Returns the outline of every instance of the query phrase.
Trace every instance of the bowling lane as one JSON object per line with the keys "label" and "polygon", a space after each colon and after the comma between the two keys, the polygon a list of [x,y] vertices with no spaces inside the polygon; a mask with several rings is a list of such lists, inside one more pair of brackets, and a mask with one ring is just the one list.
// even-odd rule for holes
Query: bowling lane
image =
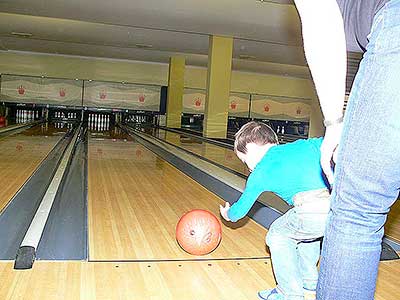
{"label": "bowling lane", "polygon": [[274,283],[269,260],[251,261],[196,262],[131,263],[113,263],[63,262],[49,262],[37,261],[33,269],[19,272],[12,269],[12,262],[0,262],[0,277],[2,281],[0,288],[0,299],[12,299],[28,300],[36,299],[44,300],[63,299],[80,299],[91,300],[98,299],[141,300],[145,299],[164,300],[182,300],[186,299],[197,300],[211,299],[228,300],[253,299],[258,290],[273,287]]}
{"label": "bowling lane", "polygon": [[235,171],[246,176],[249,174],[247,167],[239,160],[233,150],[204,141],[193,137],[189,137],[178,133],[165,130],[158,128],[146,128],[145,132],[151,134],[156,137],[166,141],[172,144],[180,147],[190,152],[201,156],[211,161]]}
{"label": "bowling lane", "polygon": [[385,225],[385,235],[391,239],[395,240],[398,243],[400,243],[400,196],[398,199],[391,208],[387,221]]}
{"label": "bowling lane", "polygon": [[[0,299],[9,300],[14,299],[29,300],[80,299],[91,300],[100,299],[115,300],[141,300],[145,299],[162,300],[202,300],[206,299],[231,300],[256,299],[256,291],[275,287],[270,260],[244,260],[246,261],[180,262],[145,263],[96,263],[73,261],[55,262],[37,261],[33,269],[22,271],[13,270],[13,262],[0,262]],[[400,278],[400,261],[380,262],[375,300],[397,300],[400,293],[400,287],[398,283]]]}
{"label": "bowling lane", "polygon": [[15,194],[32,174],[64,134],[64,131],[55,129],[52,125],[42,124],[28,129],[20,133],[8,136],[0,140],[0,169],[2,173],[0,177],[0,206],[0,213]]}
{"label": "bowling lane", "polygon": [[[103,260],[185,260],[197,258],[186,253],[178,245],[175,239],[175,227],[180,217],[186,212],[193,209],[205,209],[211,211],[219,218],[219,205],[224,201],[212,193],[162,159],[151,152],[135,141],[100,137],[91,133],[89,140],[88,161],[88,195],[89,257],[91,261]],[[217,259],[229,259],[237,257],[249,258],[267,256],[265,241],[266,230],[247,217],[241,222],[227,226],[223,225],[223,237],[220,246],[212,253],[200,258]]]}

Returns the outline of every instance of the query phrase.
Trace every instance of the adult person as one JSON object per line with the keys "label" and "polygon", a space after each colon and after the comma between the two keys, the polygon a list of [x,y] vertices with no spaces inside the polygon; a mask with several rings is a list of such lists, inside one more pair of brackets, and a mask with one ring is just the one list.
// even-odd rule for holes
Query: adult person
{"label": "adult person", "polygon": [[[317,292],[317,300],[370,300],[374,297],[384,226],[390,208],[399,195],[400,179],[400,0],[294,0],[301,19],[305,53],[314,81],[326,125],[326,131],[321,151],[321,164],[330,182],[333,182],[331,201],[331,210],[329,215],[324,239]],[[345,92],[346,64],[346,50],[364,52],[349,98],[343,124],[342,114]],[[332,154],[339,142],[334,178],[330,165]]]}

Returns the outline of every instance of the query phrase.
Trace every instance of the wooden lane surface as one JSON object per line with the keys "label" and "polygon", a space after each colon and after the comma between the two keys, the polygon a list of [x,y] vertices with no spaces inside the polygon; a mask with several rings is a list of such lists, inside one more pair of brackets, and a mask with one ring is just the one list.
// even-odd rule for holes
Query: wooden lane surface
{"label": "wooden lane surface", "polygon": [[[13,270],[13,262],[0,262],[0,299],[5,300],[95,300],[133,300],[137,299],[170,300],[184,300],[188,299],[199,300],[230,300],[257,299],[256,294],[258,290],[275,287],[270,260],[243,260],[245,261],[193,262],[136,263],[96,263],[72,261],[56,262],[37,261],[32,270],[17,271]],[[380,264],[377,285],[376,300],[397,300],[400,293],[400,261],[388,261]]]}
{"label": "wooden lane surface", "polygon": [[0,286],[0,299],[4,300],[19,299],[38,299],[43,300],[68,299],[100,300],[125,299],[133,300],[156,299],[165,300],[172,299],[177,300],[181,299],[202,300],[206,299],[231,300],[256,299],[257,290],[275,286],[270,267],[270,262],[256,261],[243,261],[206,262],[162,263],[125,263],[121,264],[107,263],[67,262],[36,262],[33,269],[19,272],[12,269],[12,262],[0,262],[0,276],[2,284]]}
{"label": "wooden lane surface", "polygon": [[163,139],[168,142],[180,147],[186,150],[206,158],[210,160],[242,174],[247,176],[249,172],[245,164],[242,163],[237,157],[233,150],[220,146],[206,142],[193,138],[184,136],[177,133],[164,130],[160,129],[157,129],[157,136]]}
{"label": "wooden lane surface", "polygon": [[[101,140],[89,138],[88,177],[88,198],[89,256],[90,260],[126,260],[189,259],[197,258],[186,253],[177,244],[175,237],[175,227],[180,217],[186,212],[193,209],[207,209],[219,217],[219,204],[224,203],[221,199],[175,168],[136,142],[105,139]],[[214,252],[200,258],[263,257],[268,255],[265,244],[266,229],[246,217],[241,222],[228,226],[223,225],[223,236],[221,244]]]}
{"label": "wooden lane surface", "polygon": [[387,223],[386,221],[385,228],[385,235],[399,243],[400,243],[400,196],[398,199],[392,207],[388,216]]}
{"label": "wooden lane surface", "polygon": [[53,135],[56,133],[50,129],[50,131],[43,128],[39,125],[29,129],[20,134],[8,136],[9,137],[0,140],[0,169],[2,173],[0,177],[0,212],[4,209],[14,195],[32,174],[47,155],[52,149],[62,136],[58,135]]}

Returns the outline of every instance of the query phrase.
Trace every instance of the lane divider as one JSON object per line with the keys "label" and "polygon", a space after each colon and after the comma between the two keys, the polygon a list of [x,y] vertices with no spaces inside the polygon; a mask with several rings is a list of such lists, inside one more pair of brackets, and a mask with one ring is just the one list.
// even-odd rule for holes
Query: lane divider
{"label": "lane divider", "polygon": [[17,253],[14,265],[14,269],[31,269],[36,258],[36,251],[41,238],[56,195],[71,157],[77,140],[81,132],[82,124],[80,124],[77,129],[70,143],[64,153],[60,163],[52,179],[40,204],[20,246]]}

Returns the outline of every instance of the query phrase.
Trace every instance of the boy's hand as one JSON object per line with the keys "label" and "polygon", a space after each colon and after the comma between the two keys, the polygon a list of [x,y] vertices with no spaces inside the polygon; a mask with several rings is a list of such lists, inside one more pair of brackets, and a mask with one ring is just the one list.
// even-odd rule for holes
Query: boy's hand
{"label": "boy's hand", "polygon": [[228,216],[228,210],[230,209],[230,205],[227,201],[225,204],[225,207],[221,205],[220,206],[220,213],[223,218],[227,221],[231,221]]}

